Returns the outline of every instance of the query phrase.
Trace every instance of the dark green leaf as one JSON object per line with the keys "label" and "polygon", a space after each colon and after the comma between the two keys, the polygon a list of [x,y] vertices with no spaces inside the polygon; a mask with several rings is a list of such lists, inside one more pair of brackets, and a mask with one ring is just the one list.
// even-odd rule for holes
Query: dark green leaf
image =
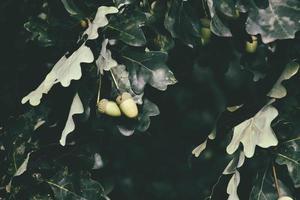
{"label": "dark green leaf", "polygon": [[277,155],[276,162],[281,165],[286,165],[290,176],[293,181],[295,187],[300,187],[300,137],[296,137],[298,138],[291,139],[287,141],[282,143],[278,151]]}
{"label": "dark green leaf", "polygon": [[248,18],[246,22],[246,29],[248,33],[252,35],[261,34],[262,40],[264,43],[268,43],[278,39],[290,39],[295,37],[295,33],[300,29],[300,14],[299,16],[300,8],[300,1],[296,0],[269,0],[268,7],[262,9],[257,6],[253,0],[249,1],[246,1],[248,6]]}
{"label": "dark green leaf", "polygon": [[68,170],[66,168],[65,170],[59,171],[54,177],[49,180],[46,181],[52,189],[54,193],[55,198],[58,200],[102,200],[104,197],[104,190],[100,183],[91,179],[88,175],[83,173],[77,174],[69,174]]}
{"label": "dark green leaf", "polygon": [[168,85],[175,84],[177,81],[172,73],[169,68],[165,65],[167,58],[167,53],[158,51],[140,52],[127,50],[123,52],[122,57],[124,59],[124,63],[128,69],[132,88],[134,92],[138,94],[142,93],[146,84],[148,83],[152,86],[160,90],[166,90]]}
{"label": "dark green leaf", "polygon": [[127,44],[133,46],[142,46],[146,44],[146,39],[142,29],[141,28],[145,22],[146,21],[146,17],[144,13],[137,11],[131,11],[133,12],[123,14],[117,17],[112,18],[112,19],[108,26],[107,27],[117,32],[118,34],[118,38]]}
{"label": "dark green leaf", "polygon": [[158,106],[153,103],[147,99],[144,99],[144,102],[141,113],[140,114],[138,117],[138,121],[137,130],[141,131],[142,132],[146,131],[149,128],[150,124],[150,117],[159,115],[160,112]]}
{"label": "dark green leaf", "polygon": [[194,46],[195,45],[199,45],[201,41],[200,32],[201,25],[200,24],[200,16],[198,16],[197,5],[194,1],[174,0],[172,0],[168,2],[168,10],[165,17],[164,24],[166,28],[171,34],[174,38],[178,38],[182,40],[186,44]]}
{"label": "dark green leaf", "polygon": [[276,193],[274,182],[273,184],[273,179],[270,172],[268,166],[266,169],[257,173],[256,180],[251,191],[249,200],[277,200],[278,198],[277,191]]}

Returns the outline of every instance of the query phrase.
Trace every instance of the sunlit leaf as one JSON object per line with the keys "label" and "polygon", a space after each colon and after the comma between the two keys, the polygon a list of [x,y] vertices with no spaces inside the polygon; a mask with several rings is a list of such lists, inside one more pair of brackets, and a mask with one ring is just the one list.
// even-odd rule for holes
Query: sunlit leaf
{"label": "sunlit leaf", "polygon": [[118,13],[118,9],[116,7],[112,7],[102,6],[98,8],[96,15],[92,23],[89,23],[89,26],[84,33],[88,35],[88,39],[94,39],[98,38],[99,34],[98,33],[98,29],[107,25],[108,24],[108,20],[106,16],[106,15],[111,14]]}
{"label": "sunlit leaf", "polygon": [[299,69],[299,64],[295,62],[291,61],[293,62],[288,63],[281,75],[271,90],[268,94],[267,96],[274,98],[278,98],[277,99],[285,97],[287,95],[287,91],[285,87],[282,84],[282,82],[289,79],[297,73]]}
{"label": "sunlit leaf", "polygon": [[245,121],[234,127],[234,131],[232,139],[226,150],[229,155],[235,152],[241,143],[243,144],[245,156],[249,158],[254,155],[256,145],[263,148],[267,148],[271,146],[276,146],[278,143],[277,137],[271,127],[271,122],[277,117],[278,113],[276,108],[269,104],[261,109],[255,116]]}
{"label": "sunlit leaf", "polygon": [[68,134],[72,132],[75,128],[75,122],[74,124],[73,116],[77,114],[82,114],[84,111],[83,105],[78,94],[76,93],[73,99],[73,101],[71,105],[67,121],[66,122],[65,126],[62,132],[62,134],[60,140],[60,144],[63,146],[65,146],[66,142],[66,138]]}
{"label": "sunlit leaf", "polygon": [[84,44],[77,50],[69,57],[64,56],[57,62],[41,84],[37,88],[22,99],[22,104],[24,104],[28,101],[33,106],[39,105],[43,94],[47,94],[54,84],[60,82],[63,87],[69,87],[71,80],[80,80],[82,73],[80,63],[90,63],[94,61],[94,57],[92,52],[89,47]]}
{"label": "sunlit leaf", "polygon": [[239,200],[239,199],[237,191],[240,181],[240,175],[238,171],[235,171],[235,172],[229,182],[227,188],[227,194],[229,195],[227,200]]}

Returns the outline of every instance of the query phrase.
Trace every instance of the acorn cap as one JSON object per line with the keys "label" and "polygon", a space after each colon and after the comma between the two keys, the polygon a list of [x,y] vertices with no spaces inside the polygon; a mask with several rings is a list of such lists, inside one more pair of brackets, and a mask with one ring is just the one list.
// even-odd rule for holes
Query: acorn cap
{"label": "acorn cap", "polygon": [[106,108],[108,101],[107,99],[103,99],[101,100],[97,103],[98,111],[102,113],[105,113]]}
{"label": "acorn cap", "polygon": [[293,200],[291,197],[287,196],[282,196],[277,199],[279,200]]}
{"label": "acorn cap", "polygon": [[116,98],[117,105],[118,103],[119,105],[125,101],[125,100],[132,99],[132,97],[130,93],[126,92],[123,93]]}

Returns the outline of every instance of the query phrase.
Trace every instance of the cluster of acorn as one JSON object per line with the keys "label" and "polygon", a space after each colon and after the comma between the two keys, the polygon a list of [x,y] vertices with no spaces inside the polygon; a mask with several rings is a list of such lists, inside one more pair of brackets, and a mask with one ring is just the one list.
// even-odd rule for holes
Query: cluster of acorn
{"label": "cluster of acorn", "polygon": [[[212,33],[210,27],[210,19],[206,18],[201,18],[200,21],[202,26],[200,32],[201,37],[201,41],[202,45],[205,45],[209,43],[212,36]],[[245,52],[250,53],[250,54],[255,53],[258,45],[258,40],[256,36],[252,35],[250,40],[245,42],[245,44],[244,46]],[[239,13],[240,12],[236,11],[237,12],[235,17],[233,18],[237,18],[239,17]]]}
{"label": "cluster of acorn", "polygon": [[109,116],[116,117],[117,117],[121,116],[122,112],[126,117],[130,118],[134,118],[137,117],[138,113],[138,109],[137,106],[130,93],[126,92],[124,92],[116,98],[116,102],[114,101],[109,100],[105,99],[100,100],[97,104],[98,110],[101,113],[103,113]]}

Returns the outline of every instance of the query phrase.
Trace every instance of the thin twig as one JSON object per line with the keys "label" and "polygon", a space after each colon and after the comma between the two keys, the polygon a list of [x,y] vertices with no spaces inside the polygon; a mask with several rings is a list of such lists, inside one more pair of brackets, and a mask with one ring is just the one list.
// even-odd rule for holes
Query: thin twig
{"label": "thin twig", "polygon": [[275,166],[273,163],[272,167],[274,179],[275,185],[278,195],[279,198],[280,196],[280,191],[278,181],[276,171]]}

